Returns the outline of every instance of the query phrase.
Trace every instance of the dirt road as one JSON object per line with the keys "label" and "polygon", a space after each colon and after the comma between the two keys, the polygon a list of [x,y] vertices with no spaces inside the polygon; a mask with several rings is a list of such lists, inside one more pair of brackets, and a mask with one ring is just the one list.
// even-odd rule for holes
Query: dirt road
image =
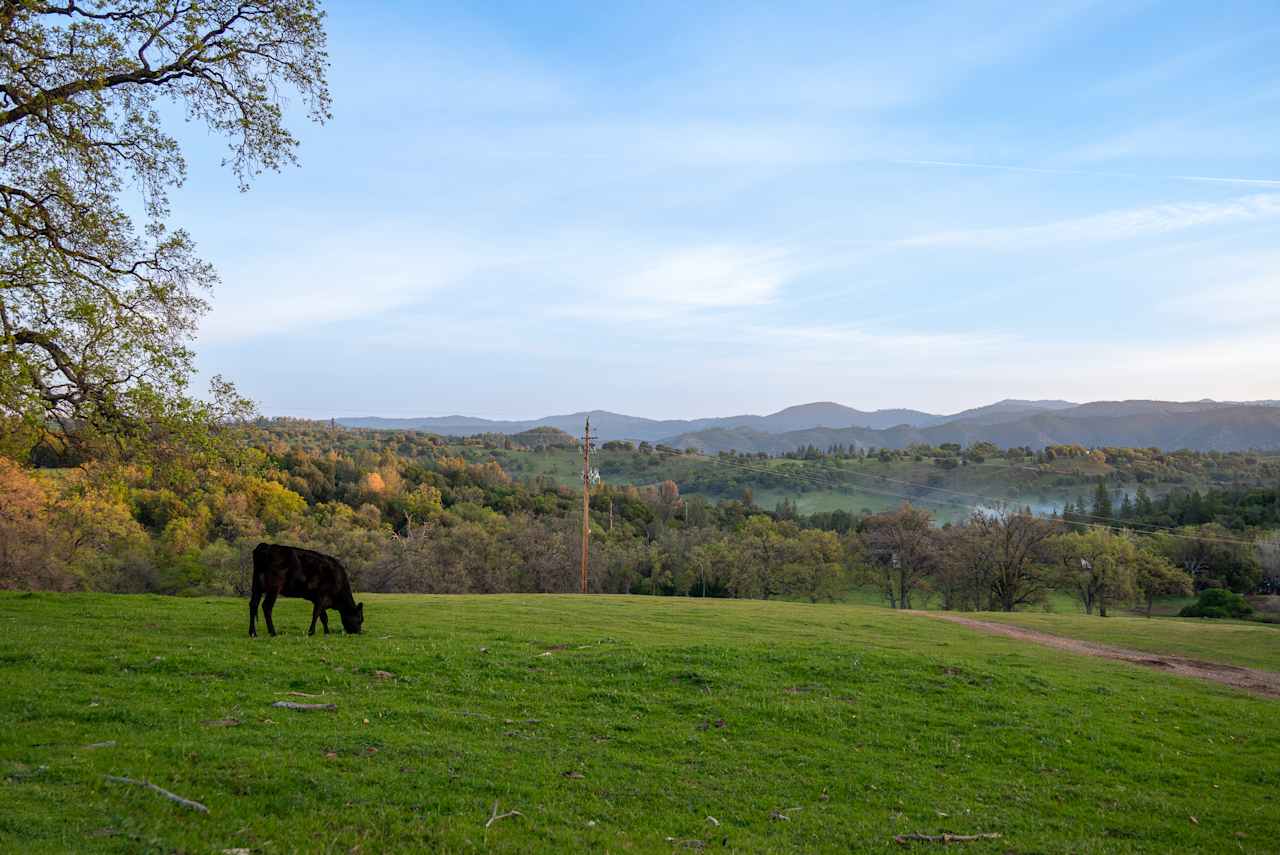
{"label": "dirt road", "polygon": [[1083,655],[1121,661],[1178,675],[1217,682],[1267,697],[1280,699],[1280,673],[1115,647],[1063,637],[1007,624],[966,618],[953,613],[914,611],[916,615],[960,624],[979,631],[1005,636]]}

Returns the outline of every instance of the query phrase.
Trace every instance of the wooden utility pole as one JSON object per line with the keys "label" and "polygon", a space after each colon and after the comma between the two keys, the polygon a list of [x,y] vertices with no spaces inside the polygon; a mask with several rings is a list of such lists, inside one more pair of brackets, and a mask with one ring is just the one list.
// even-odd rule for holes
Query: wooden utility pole
{"label": "wooden utility pole", "polygon": [[581,571],[580,579],[581,593],[588,594],[588,565],[590,526],[589,519],[589,498],[591,482],[590,465],[590,456],[591,438],[589,420],[588,416],[584,429],[583,442],[584,468],[583,473],[583,505],[582,538]]}

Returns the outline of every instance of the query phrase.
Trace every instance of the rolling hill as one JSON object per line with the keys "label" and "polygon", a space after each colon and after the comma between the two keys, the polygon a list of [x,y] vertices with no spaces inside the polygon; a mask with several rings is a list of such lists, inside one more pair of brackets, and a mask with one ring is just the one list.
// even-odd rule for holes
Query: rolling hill
{"label": "rolling hill", "polygon": [[939,415],[911,409],[859,410],[832,402],[818,402],[790,407],[768,415],[745,415],[687,420],[656,420],[597,410],[519,421],[490,420],[458,415],[404,419],[372,417],[338,419],[346,427],[427,431],[460,437],[492,432],[514,435],[538,428],[553,428],[578,437],[588,415],[598,440],[620,439],[655,442],[712,453],[724,451],[783,453],[810,445],[901,448],[917,443],[926,444],[992,442],[1001,447],[1067,444],[1220,450],[1280,449],[1280,405],[1275,401],[1246,402],[1125,400],[1077,404],[1059,400],[1007,400],[949,415]]}
{"label": "rolling hill", "polygon": [[1000,421],[1046,410],[1076,406],[1062,401],[1003,401],[996,404],[952,415],[942,415],[902,408],[864,411],[831,402],[817,402],[789,407],[768,415],[742,415],[685,420],[657,420],[598,410],[551,416],[529,420],[493,420],[459,415],[410,418],[358,417],[336,419],[343,426],[357,428],[416,430],[458,436],[492,433],[514,434],[540,427],[551,427],[579,436],[588,415],[598,436],[602,440],[619,439],[657,441],[680,434],[709,430],[744,429],[767,434],[777,434],[814,428],[865,428],[882,430],[898,426],[923,427],[938,425],[960,418],[982,418]]}
{"label": "rolling hill", "polygon": [[1151,447],[1213,451],[1280,449],[1280,407],[1265,405],[1232,405],[1197,408],[1151,402],[1125,402],[1104,406],[1087,405],[1032,414],[993,423],[982,418],[952,421],[924,428],[902,426],[885,430],[816,428],[770,435],[744,429],[685,433],[668,439],[666,443],[678,448],[694,448],[707,454],[724,451],[784,453],[812,445],[822,448],[837,444],[863,448],[904,448],[915,443],[929,444],[956,443],[966,446],[987,440],[1001,447],[1026,446],[1037,449],[1050,445],[1078,444],[1087,447]]}

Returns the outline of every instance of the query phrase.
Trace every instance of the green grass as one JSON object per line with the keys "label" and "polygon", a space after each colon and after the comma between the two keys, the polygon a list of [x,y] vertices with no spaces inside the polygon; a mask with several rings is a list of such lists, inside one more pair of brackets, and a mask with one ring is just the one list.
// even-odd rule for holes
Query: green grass
{"label": "green grass", "polygon": [[[1047,613],[1053,615],[1084,615],[1079,598],[1065,591],[1052,590],[1047,592],[1043,602],[1021,605],[1017,614],[1032,614]],[[879,589],[871,585],[859,583],[852,585],[837,597],[841,603],[852,605],[887,606],[886,599]],[[930,611],[942,609],[942,597],[935,592],[919,590],[913,596],[912,605],[913,609]],[[1175,615],[1184,605],[1195,600],[1191,597],[1157,599],[1153,612],[1164,616]],[[1130,609],[1118,610],[1128,615],[1134,614]]]}
{"label": "green grass", "polygon": [[1272,671],[1280,671],[1280,626],[1234,621],[1118,616],[1104,618],[1080,614],[1039,614],[1032,612],[972,614],[973,618],[1007,623],[1077,639],[1092,641],[1156,653],[1163,653]]}
{"label": "green grass", "polygon": [[[540,851],[672,852],[700,840],[708,850],[803,852],[899,851],[891,836],[906,832],[1000,832],[1001,841],[966,845],[965,852],[1069,852],[1272,851],[1280,831],[1280,707],[1273,701],[1114,662],[1085,659],[940,622],[869,607],[626,597],[368,597],[366,635],[306,638],[307,603],[283,600],[276,611],[282,637],[247,639],[245,601],[138,596],[2,594],[0,609],[0,852],[216,852],[240,846],[257,852]],[[144,790],[103,782],[104,774],[144,778],[209,806],[209,815],[193,814]],[[339,705],[337,713],[297,713],[269,707],[293,690]],[[524,813],[484,826],[494,804]],[[239,727],[209,727],[201,721],[228,717]]]}

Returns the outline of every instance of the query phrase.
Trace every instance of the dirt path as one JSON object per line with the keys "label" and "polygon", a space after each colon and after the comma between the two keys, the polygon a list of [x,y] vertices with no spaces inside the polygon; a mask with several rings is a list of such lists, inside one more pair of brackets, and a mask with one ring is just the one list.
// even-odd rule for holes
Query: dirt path
{"label": "dirt path", "polygon": [[952,613],[913,611],[917,615],[960,624],[976,630],[1009,637],[1079,654],[1126,662],[1178,675],[1217,682],[1271,698],[1280,698],[1280,673],[1133,650],[1073,639],[1002,623],[969,619]]}

